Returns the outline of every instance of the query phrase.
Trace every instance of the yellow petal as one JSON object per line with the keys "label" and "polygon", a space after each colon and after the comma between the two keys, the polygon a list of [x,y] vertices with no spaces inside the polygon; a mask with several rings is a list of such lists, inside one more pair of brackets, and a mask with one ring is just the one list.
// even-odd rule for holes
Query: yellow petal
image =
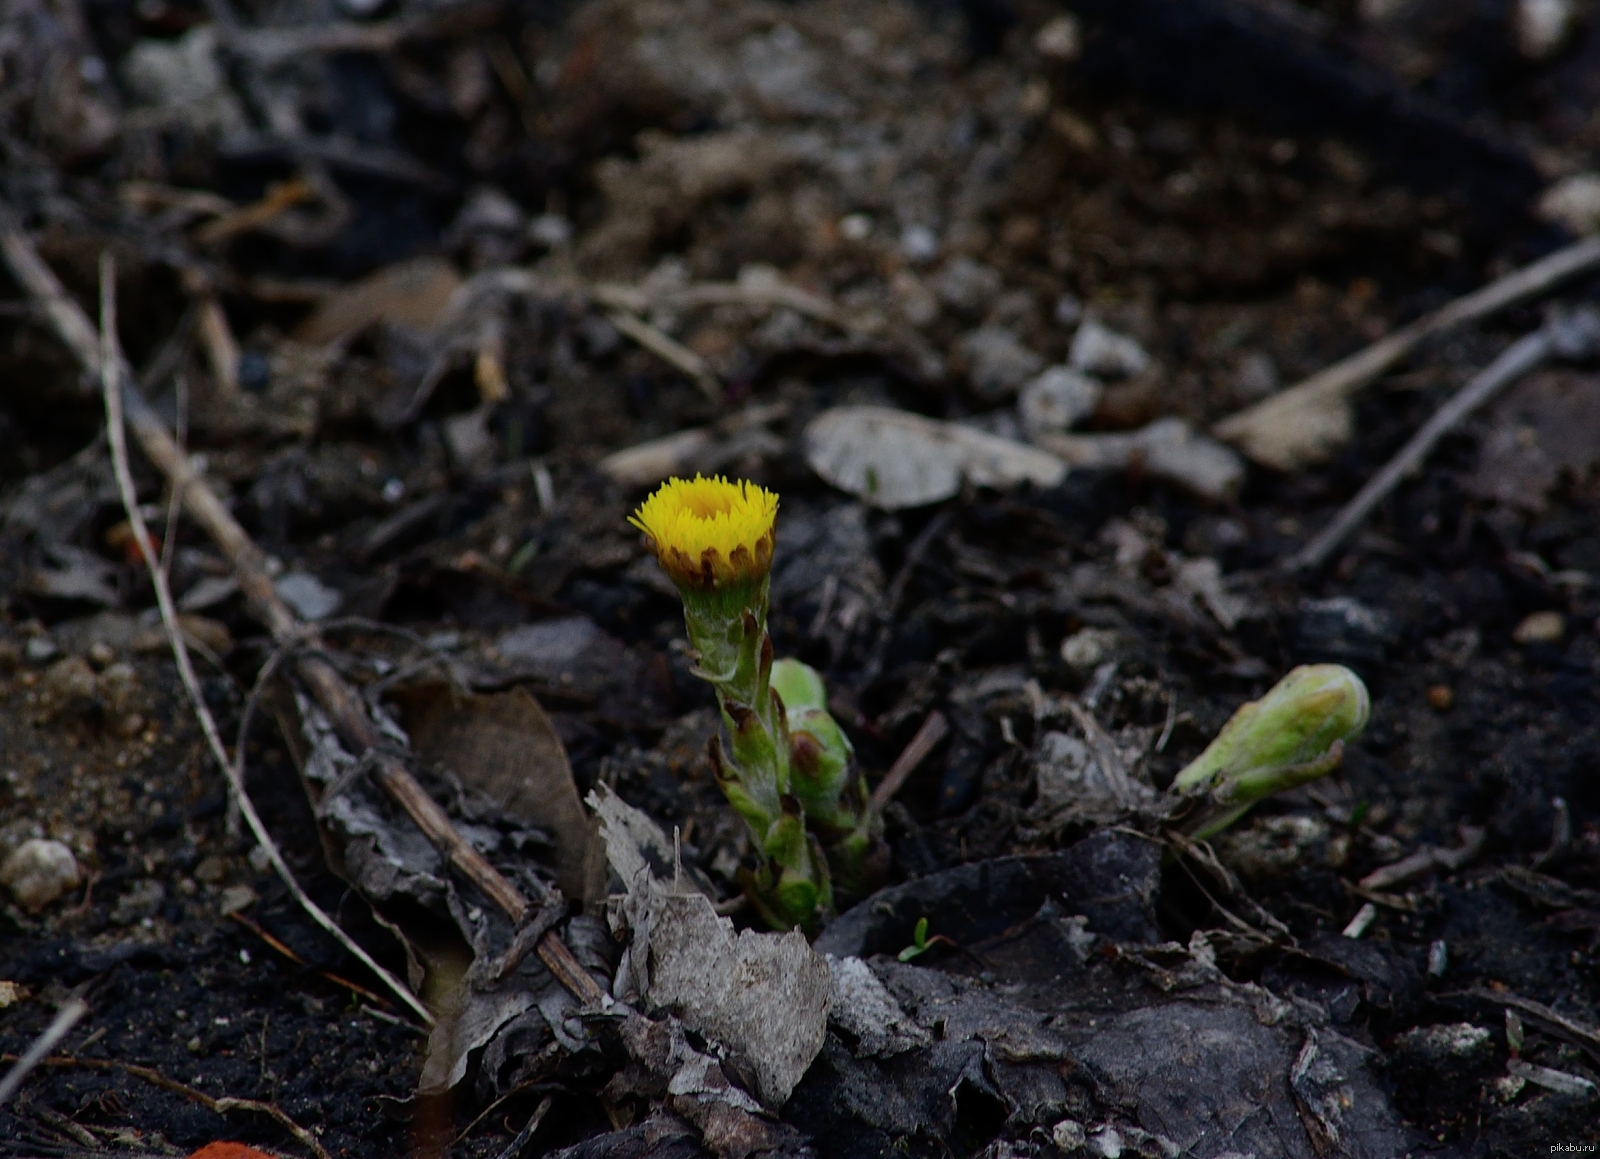
{"label": "yellow petal", "polygon": [[709,588],[732,582],[760,580],[770,568],[778,495],[748,481],[696,475],[693,480],[670,478],[638,508],[628,521],[647,535],[652,550],[670,577],[680,585]]}

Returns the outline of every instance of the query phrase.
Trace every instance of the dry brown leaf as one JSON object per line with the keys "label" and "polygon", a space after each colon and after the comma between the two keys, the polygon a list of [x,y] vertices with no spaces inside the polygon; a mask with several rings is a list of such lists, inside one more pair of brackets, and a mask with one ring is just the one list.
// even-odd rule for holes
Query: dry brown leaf
{"label": "dry brown leaf", "polygon": [[425,330],[432,330],[442,319],[454,293],[463,282],[451,263],[436,257],[422,257],[388,266],[327,296],[293,334],[297,340],[311,344],[324,344],[354,334],[382,320]]}
{"label": "dry brown leaf", "polygon": [[539,702],[523,688],[490,695],[462,694],[445,685],[427,685],[406,690],[396,696],[415,750],[424,760],[445,766],[469,787],[486,795],[510,815],[549,832],[556,844],[558,884],[570,898],[584,897],[592,828],[579,797],[564,747]]}

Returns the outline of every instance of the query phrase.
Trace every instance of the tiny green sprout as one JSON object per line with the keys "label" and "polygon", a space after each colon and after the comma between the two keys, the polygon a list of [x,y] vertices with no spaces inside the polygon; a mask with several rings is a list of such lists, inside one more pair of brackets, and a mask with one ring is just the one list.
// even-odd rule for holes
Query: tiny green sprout
{"label": "tiny green sprout", "polygon": [[1296,667],[1259,701],[1249,702],[1239,708],[1210,745],[1176,777],[1171,790],[1179,795],[1209,799],[1191,815],[1185,829],[1192,839],[1206,839],[1224,830],[1262,799],[1318,779],[1340,766],[1345,744],[1360,735],[1370,716],[1370,695],[1358,675],[1343,666],[1326,664]]}
{"label": "tiny green sprout", "polygon": [[943,935],[928,936],[929,919],[923,915],[914,926],[912,944],[901,950],[897,956],[901,963],[909,962],[926,952],[935,945],[954,947],[955,943],[949,938]]}
{"label": "tiny green sprout", "polygon": [[911,945],[901,950],[897,957],[902,963],[909,962],[927,951],[928,947],[928,935],[929,921],[925,915],[917,921],[913,933],[913,941]]}

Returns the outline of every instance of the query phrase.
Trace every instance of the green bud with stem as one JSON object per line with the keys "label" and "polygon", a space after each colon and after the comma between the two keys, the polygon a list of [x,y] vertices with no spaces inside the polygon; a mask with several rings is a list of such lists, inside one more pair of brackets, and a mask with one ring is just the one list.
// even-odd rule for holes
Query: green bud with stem
{"label": "green bud with stem", "polygon": [[789,763],[792,794],[800,801],[812,830],[817,834],[826,853],[833,882],[841,891],[862,896],[880,884],[888,864],[881,816],[872,805],[864,775],[853,765],[853,747],[828,710],[825,683],[814,669],[798,660],[782,659],[773,664],[770,684],[784,705],[790,737]]}
{"label": "green bud with stem", "polygon": [[1192,814],[1184,827],[1192,839],[1206,839],[1224,830],[1262,799],[1311,782],[1336,769],[1341,764],[1345,744],[1361,734],[1370,717],[1370,697],[1364,684],[1354,672],[1340,665],[1323,664],[1296,667],[1262,698],[1242,705],[1208,747],[1177,776],[1170,790],[1175,794],[1207,799],[1207,803]]}

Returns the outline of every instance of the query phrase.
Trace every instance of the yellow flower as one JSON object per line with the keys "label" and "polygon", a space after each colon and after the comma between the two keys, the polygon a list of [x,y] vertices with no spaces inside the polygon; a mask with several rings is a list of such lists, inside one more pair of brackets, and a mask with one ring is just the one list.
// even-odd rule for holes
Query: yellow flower
{"label": "yellow flower", "polygon": [[715,589],[732,583],[761,581],[770,569],[779,496],[748,481],[730,482],[722,477],[704,478],[697,474],[693,480],[670,478],[638,508],[628,521],[647,535],[649,545],[664,570],[680,587]]}

